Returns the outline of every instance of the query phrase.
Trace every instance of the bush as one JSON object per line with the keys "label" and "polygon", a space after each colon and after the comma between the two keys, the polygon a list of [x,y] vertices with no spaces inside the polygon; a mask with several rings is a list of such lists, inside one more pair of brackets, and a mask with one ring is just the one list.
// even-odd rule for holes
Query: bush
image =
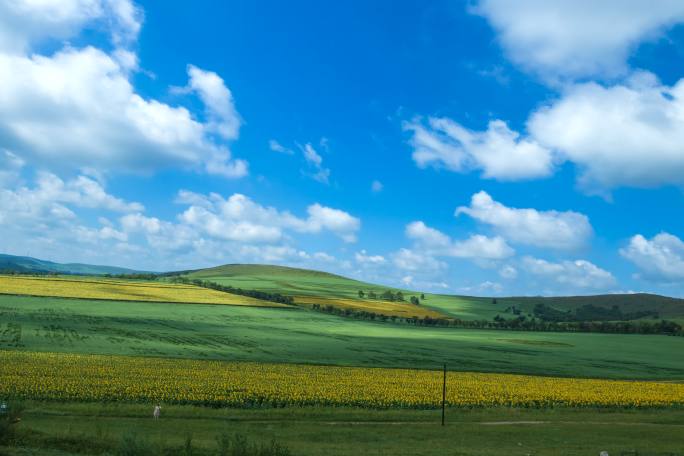
{"label": "bush", "polygon": [[117,455],[122,456],[146,456],[151,454],[152,450],[149,444],[145,441],[139,438],[135,432],[128,432],[123,435],[116,452]]}
{"label": "bush", "polygon": [[252,443],[243,435],[239,434],[231,435],[225,432],[217,436],[218,452],[218,456],[292,456],[288,448],[273,440],[267,445]]}

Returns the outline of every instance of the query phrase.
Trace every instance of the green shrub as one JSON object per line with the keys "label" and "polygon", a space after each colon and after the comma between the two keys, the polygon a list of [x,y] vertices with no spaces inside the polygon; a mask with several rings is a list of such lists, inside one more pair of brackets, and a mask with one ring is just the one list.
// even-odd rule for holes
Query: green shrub
{"label": "green shrub", "polygon": [[240,434],[231,435],[225,432],[217,436],[218,452],[218,456],[292,456],[288,448],[273,440],[267,445],[262,444],[250,443],[246,437]]}
{"label": "green shrub", "polygon": [[122,437],[116,452],[117,455],[122,456],[146,456],[152,454],[152,449],[148,443],[142,439],[141,440],[135,432],[127,432]]}

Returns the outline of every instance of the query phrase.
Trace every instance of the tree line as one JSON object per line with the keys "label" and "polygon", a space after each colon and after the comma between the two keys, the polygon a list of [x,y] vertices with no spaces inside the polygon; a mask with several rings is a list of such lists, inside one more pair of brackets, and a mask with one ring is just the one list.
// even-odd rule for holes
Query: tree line
{"label": "tree line", "polygon": [[169,280],[173,283],[178,283],[198,286],[223,292],[245,296],[267,301],[290,305],[294,304],[294,299],[290,296],[283,295],[279,293],[274,293],[256,290],[237,288],[230,285],[222,285],[214,282],[198,279],[191,279],[183,277],[173,277]]}
{"label": "tree line", "polygon": [[[358,290],[358,297],[362,299],[376,299],[388,301],[393,302],[406,302],[405,295],[400,291],[394,292],[388,289],[383,292],[379,294],[372,290],[365,292],[362,290]],[[410,303],[416,305],[420,305],[420,300],[426,300],[425,299],[425,295],[421,293],[420,299],[417,296],[412,296],[408,299]]]}
{"label": "tree line", "polygon": [[641,310],[630,312],[624,312],[616,305],[609,307],[598,306],[591,304],[585,304],[575,309],[573,314],[572,310],[562,311],[542,303],[535,304],[533,312],[535,316],[545,321],[566,322],[614,321],[624,321],[637,320],[649,317],[658,319],[659,315],[657,311],[649,310]]}
{"label": "tree line", "polygon": [[346,308],[341,308],[330,305],[313,304],[312,309],[319,311],[340,316],[366,320],[409,324],[417,326],[440,327],[448,327],[466,329],[500,329],[524,331],[551,332],[580,332],[634,334],[658,334],[678,336],[684,336],[684,328],[678,323],[666,320],[654,321],[603,321],[597,322],[581,321],[567,322],[545,321],[539,319],[520,316],[514,319],[506,319],[498,315],[492,320],[463,320],[456,318],[434,318],[427,316],[421,318],[417,316],[405,317],[391,316],[379,313]]}

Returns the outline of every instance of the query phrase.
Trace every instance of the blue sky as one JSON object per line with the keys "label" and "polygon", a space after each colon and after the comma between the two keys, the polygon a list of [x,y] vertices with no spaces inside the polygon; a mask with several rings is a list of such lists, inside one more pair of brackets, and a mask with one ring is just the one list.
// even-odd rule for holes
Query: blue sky
{"label": "blue sky", "polygon": [[197,2],[132,2],[128,0],[67,0],[36,3],[17,0],[0,8],[0,251],[60,261],[111,264],[151,270],[184,269],[236,262],[274,263],[321,269],[371,281],[437,292],[480,295],[561,294],[649,291],[684,297],[684,226],[681,221],[684,175],[684,87],[681,73],[684,8],[679,2],[558,2],[486,0],[469,2],[356,1],[348,2]]}

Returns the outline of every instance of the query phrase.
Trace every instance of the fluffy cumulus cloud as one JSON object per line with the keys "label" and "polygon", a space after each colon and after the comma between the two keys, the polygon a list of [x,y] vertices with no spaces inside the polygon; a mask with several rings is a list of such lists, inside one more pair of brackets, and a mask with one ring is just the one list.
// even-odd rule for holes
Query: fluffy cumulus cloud
{"label": "fluffy cumulus cloud", "polygon": [[413,159],[419,167],[424,168],[429,166],[442,167],[452,171],[465,172],[477,169],[482,170],[482,177],[503,180],[515,180],[544,177],[550,175],[553,170],[553,156],[550,150],[529,139],[524,138],[518,133],[510,129],[506,123],[500,120],[494,120],[490,122],[486,131],[480,132],[469,130],[451,119],[430,117],[426,125],[418,120],[404,123],[404,129],[413,133],[410,142],[413,148]]}
{"label": "fluffy cumulus cloud", "polygon": [[476,234],[462,240],[453,240],[447,235],[436,229],[429,227],[422,221],[416,221],[407,225],[406,230],[407,237],[415,241],[418,248],[430,255],[478,260],[501,260],[512,256],[515,252],[500,236],[492,237]]}
{"label": "fluffy cumulus cloud", "polygon": [[[315,203],[307,207],[305,217],[298,217],[287,211],[262,205],[242,194],[234,194],[227,198],[214,194],[206,195],[181,191],[175,202],[185,207],[172,219],[164,219],[145,214],[145,209],[140,203],[123,200],[107,192],[103,183],[82,174],[66,181],[51,173],[39,173],[31,187],[18,183],[15,187],[0,189],[0,248],[9,253],[21,254],[32,253],[39,256],[92,262],[98,260],[103,250],[108,251],[108,262],[140,268],[185,268],[225,262],[271,262],[330,268],[342,267],[342,263],[326,252],[318,251],[311,253],[296,247],[295,235],[307,236],[331,233],[346,242],[355,241],[361,220],[343,211]],[[91,218],[92,210],[99,215],[96,224]],[[369,256],[370,261],[378,260]]]}
{"label": "fluffy cumulus cloud", "polygon": [[0,189],[0,220],[4,223],[13,223],[16,228],[20,226],[29,230],[32,224],[44,226],[50,223],[50,218],[54,217],[55,221],[76,218],[70,206],[116,212],[129,212],[140,211],[144,209],[140,203],[134,202],[128,202],[107,193],[102,185],[91,178],[82,175],[66,182],[55,175],[50,173],[40,173],[36,180],[36,185],[32,187],[21,186],[15,189]]}
{"label": "fluffy cumulus cloud", "polygon": [[676,236],[663,232],[649,239],[640,234],[633,236],[626,247],[620,249],[620,254],[633,263],[641,270],[641,276],[646,279],[659,282],[670,283],[684,282],[684,242]]}
{"label": "fluffy cumulus cloud", "polygon": [[654,2],[645,2],[638,0],[606,0],[597,2],[590,0],[563,0],[559,1],[525,0],[512,2],[505,0],[481,0],[470,10],[486,18],[495,30],[499,40],[510,59],[524,69],[535,72],[548,80],[596,76],[605,77],[619,76],[627,71],[627,58],[641,41],[658,38],[666,29],[684,20],[684,3],[677,0],[665,0]]}
{"label": "fluffy cumulus cloud", "polygon": [[15,181],[13,186],[6,186],[0,190],[0,245],[3,251],[24,254],[28,252],[41,256],[58,251],[73,250],[74,246],[79,244],[87,249],[101,253],[101,247],[113,242],[109,250],[115,255],[115,248],[128,240],[127,234],[104,217],[100,217],[100,227],[87,226],[78,213],[82,211],[94,211],[100,214],[126,214],[144,210],[140,203],[127,201],[112,195],[106,191],[104,184],[84,175],[80,175],[66,181],[49,172],[38,173],[33,186],[22,184],[20,180]]}
{"label": "fluffy cumulus cloud", "polygon": [[[188,89],[197,94],[206,107],[205,120],[199,119],[185,108],[142,97],[131,83],[131,71],[137,67],[137,56],[118,45],[136,37],[140,27],[140,15],[133,4],[124,0],[83,0],[30,2],[17,0],[3,3],[6,15],[0,14],[0,84],[3,88],[0,98],[0,146],[26,159],[63,168],[93,167],[101,170],[146,171],[172,166],[202,169],[207,172],[232,177],[244,176],[247,172],[247,162],[232,158],[226,142],[237,137],[240,121],[230,92],[217,74],[188,66]],[[117,47],[110,53],[91,46],[80,48],[66,46],[51,55],[42,55],[32,51],[32,44],[46,40],[74,36],[91,21],[100,21],[107,26]],[[20,28],[26,32],[15,36],[11,31],[14,26],[4,27],[15,16],[21,16]]]}
{"label": "fluffy cumulus cloud", "polygon": [[[502,120],[492,120],[485,131],[473,131],[450,119],[430,117],[426,123],[419,121],[404,122],[404,128],[412,132],[413,159],[420,168],[435,166],[458,172],[481,170],[483,177],[501,180],[516,180],[550,176],[560,163],[569,162],[577,166],[579,187],[585,192],[609,197],[611,189],[619,187],[650,187],[684,184],[684,134],[684,79],[671,86],[661,84],[653,74],[629,68],[627,61],[640,43],[659,38],[674,25],[684,22],[684,3],[674,0],[647,3],[636,0],[620,1],[563,0],[554,2],[527,0],[512,2],[504,0],[480,0],[470,7],[470,11],[487,19],[509,58],[524,69],[539,75],[559,92],[558,97],[530,114],[524,131],[514,131]],[[610,83],[585,82],[592,79]]]}
{"label": "fluffy cumulus cloud", "polygon": [[323,231],[332,232],[346,242],[354,242],[360,226],[360,220],[344,211],[324,206],[317,203],[310,205],[307,209],[307,218],[299,218],[286,211],[280,211],[273,207],[262,206],[243,194],[234,194],[226,199],[214,193],[207,196],[181,190],[177,202],[190,205],[179,217],[182,222],[216,238],[244,242],[274,242],[282,240],[286,230],[302,233],[319,233]]}
{"label": "fluffy cumulus cloud", "polygon": [[556,102],[535,112],[529,120],[528,129],[536,140],[558,151],[564,158],[577,164],[581,170],[580,184],[584,188],[595,192],[620,186],[649,187],[670,184],[684,184],[684,80],[680,80],[672,87],[661,85],[653,74],[641,72],[634,75],[622,84],[607,86],[591,83],[570,86]]}
{"label": "fluffy cumulus cloud", "polygon": [[560,212],[555,210],[541,211],[531,208],[510,208],[494,200],[488,193],[481,191],[472,196],[470,206],[462,206],[456,209],[456,215],[465,214],[492,227],[503,236],[512,242],[546,248],[563,249],[567,250],[576,249],[584,245],[593,234],[593,230],[586,215],[571,211]]}
{"label": "fluffy cumulus cloud", "polygon": [[563,261],[555,263],[549,261],[528,256],[523,259],[522,263],[527,272],[542,279],[552,281],[568,290],[579,289],[606,290],[616,285],[616,279],[610,272],[603,269],[586,260]]}
{"label": "fluffy cumulus cloud", "polygon": [[491,121],[487,132],[473,132],[448,119],[430,119],[429,126],[416,123],[408,124],[413,133],[411,143],[414,149],[413,158],[419,167],[438,166],[459,172],[482,168],[484,177],[505,180],[545,177],[554,171],[554,165],[569,161],[577,167],[579,188],[587,193],[609,195],[611,189],[621,187],[652,187],[684,184],[684,78],[671,86],[664,85],[651,73],[640,71],[632,74],[619,83],[608,85],[591,82],[565,85],[558,97],[530,114],[526,126],[527,132],[524,136],[512,131],[501,121]]}
{"label": "fluffy cumulus cloud", "polygon": [[113,44],[124,45],[136,39],[141,27],[143,13],[129,0],[10,0],[0,3],[0,50],[4,52],[23,53],[29,50],[31,44],[38,44],[47,39],[65,40],[73,36],[88,23],[93,23],[109,30]]}
{"label": "fluffy cumulus cloud", "polygon": [[392,259],[394,265],[401,270],[419,272],[425,274],[444,270],[447,268],[447,264],[443,261],[436,259],[431,255],[423,252],[419,252],[406,248],[402,248],[391,255]]}

